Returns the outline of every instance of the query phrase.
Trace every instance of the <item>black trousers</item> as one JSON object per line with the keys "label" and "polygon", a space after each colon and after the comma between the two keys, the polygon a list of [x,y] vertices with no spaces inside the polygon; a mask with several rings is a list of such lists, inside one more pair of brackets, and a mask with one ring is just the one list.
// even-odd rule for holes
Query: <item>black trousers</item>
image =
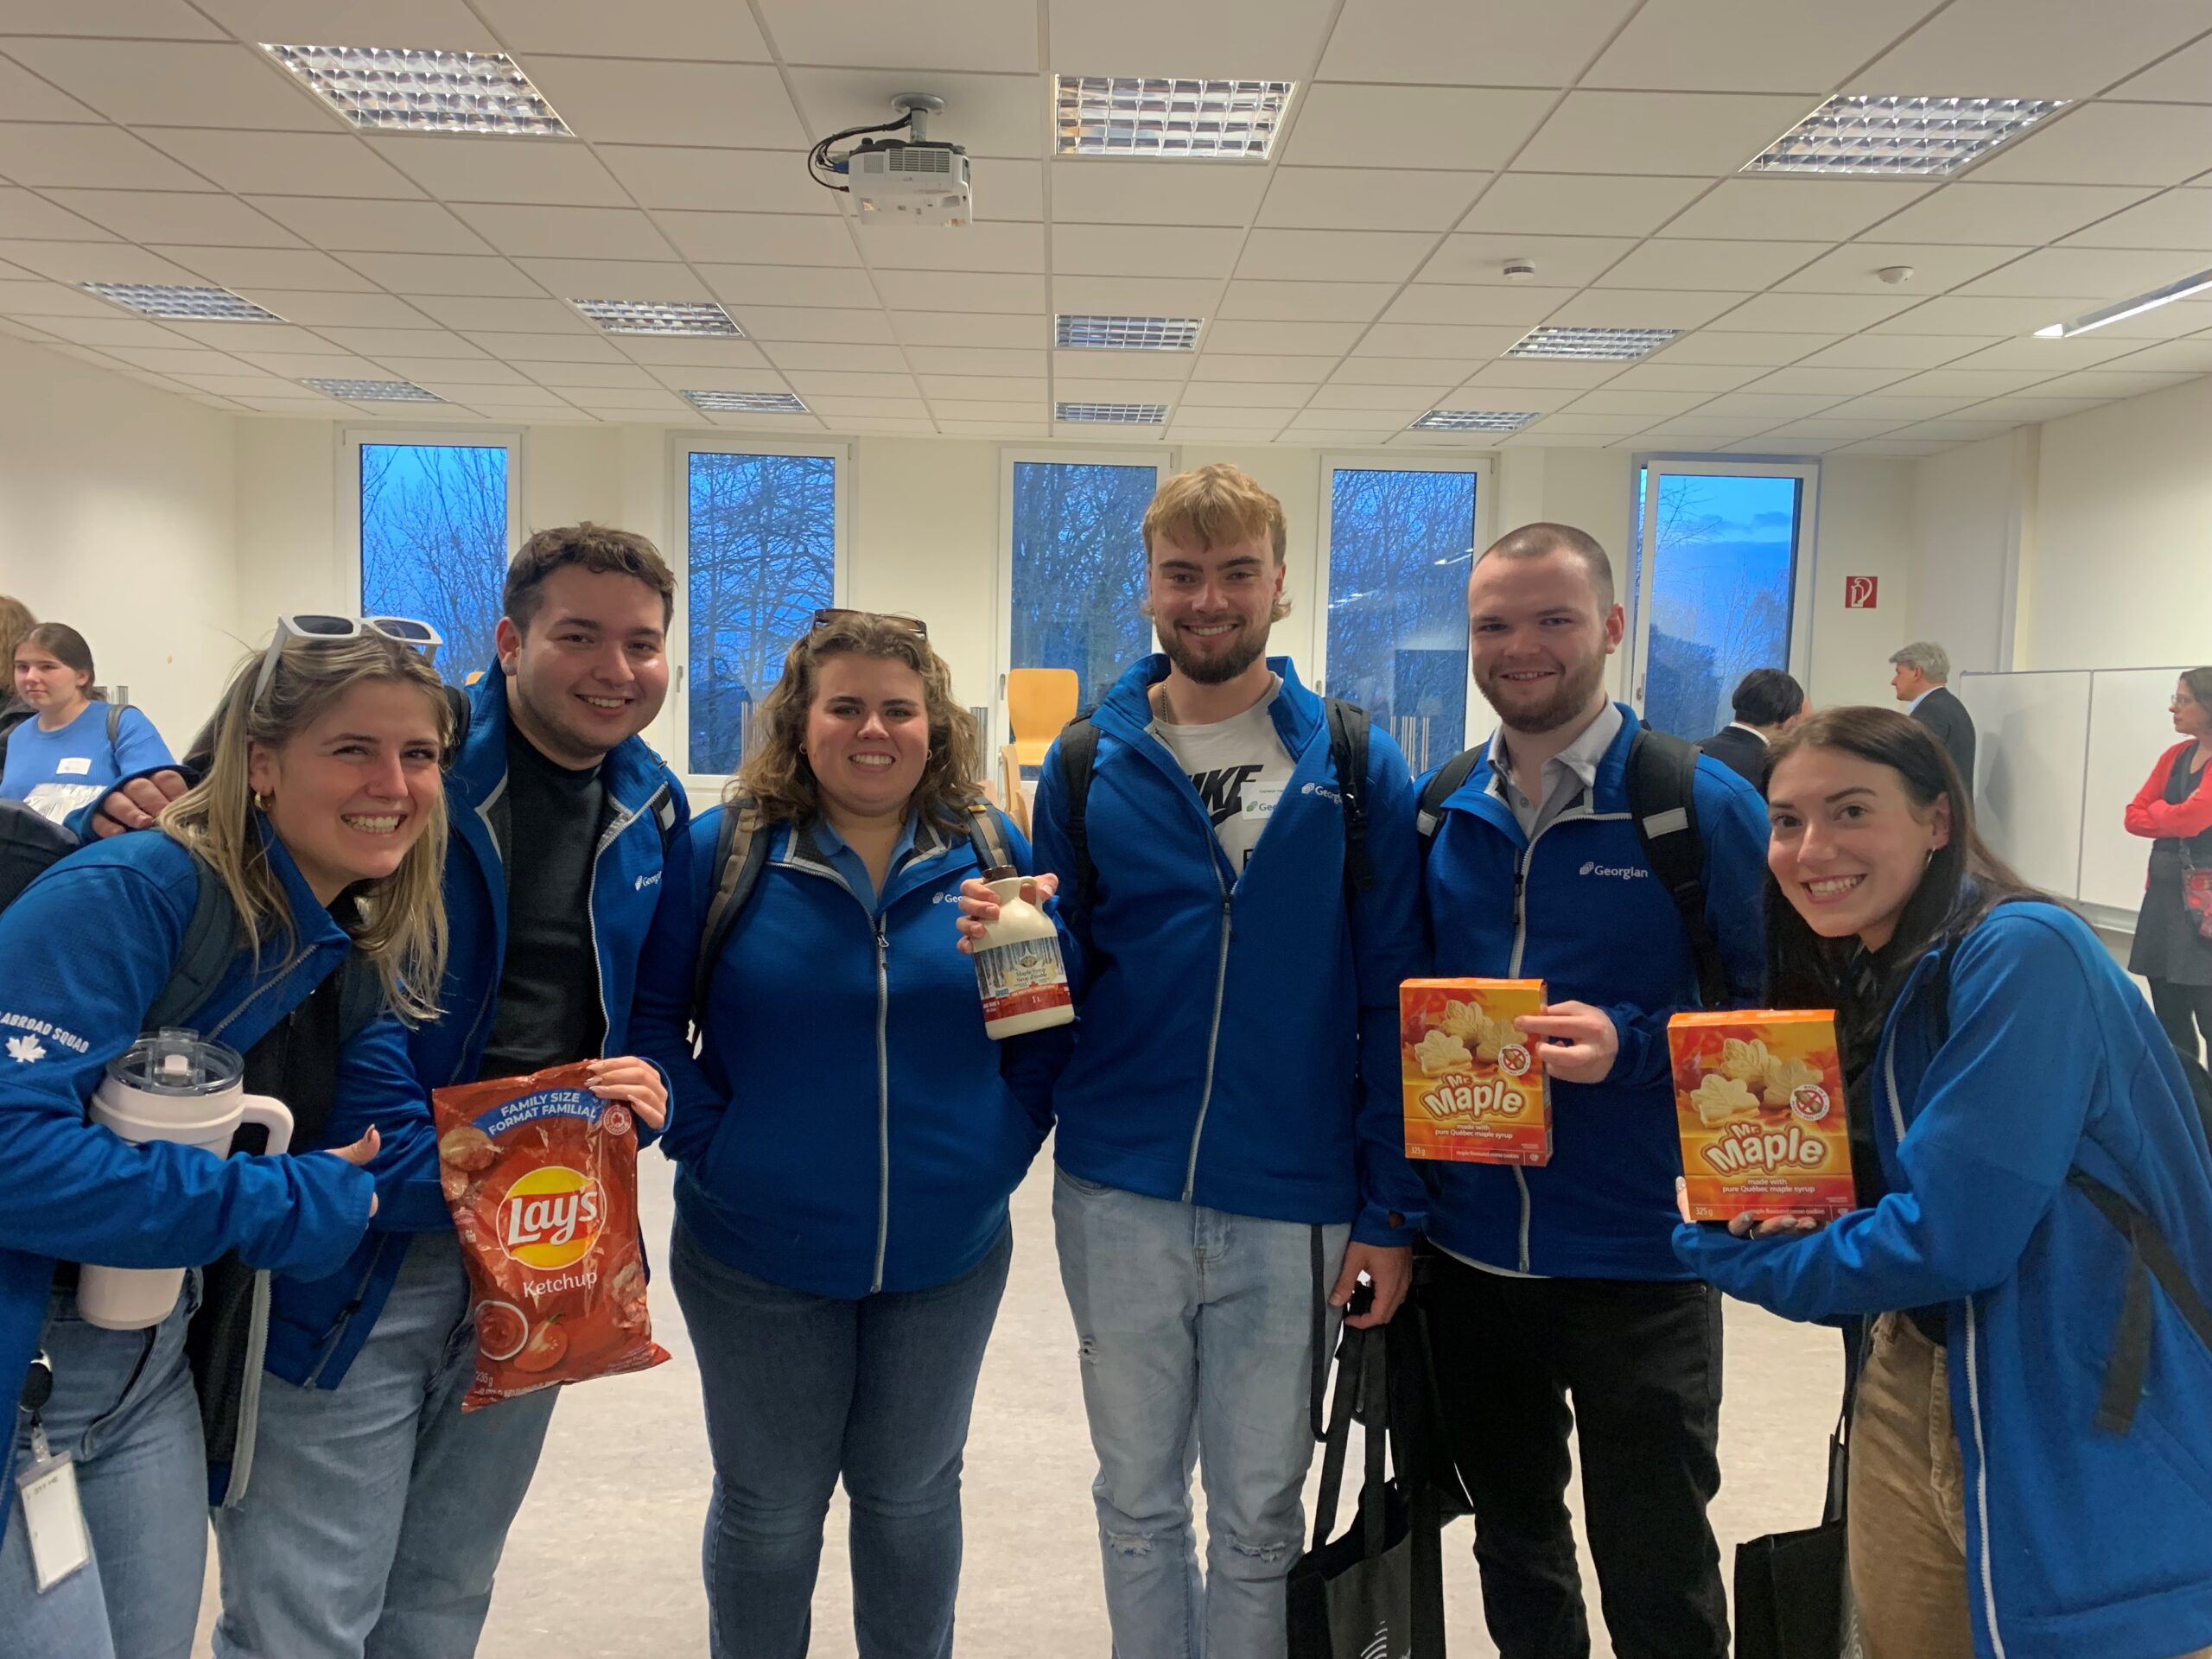
{"label": "black trousers", "polygon": [[2204,1039],[2212,1039],[2212,987],[2183,984],[2153,977],[2148,981],[2155,1014],[2173,1046],[2183,1056],[2202,1062],[2203,1055],[2200,1033]]}
{"label": "black trousers", "polygon": [[1566,1493],[1570,1474],[1569,1432],[1578,1433],[1586,1522],[1607,1625],[1618,1659],[1726,1659],[1729,1636],[1719,1553],[1706,1511],[1720,1483],[1717,1449],[1723,1351],[1719,1294],[1704,1284],[1507,1278],[1439,1255],[1431,1303],[1437,1364],[1453,1450],[1475,1508],[1476,1548],[1487,1626],[1503,1659],[1588,1659],[1590,1639]]}

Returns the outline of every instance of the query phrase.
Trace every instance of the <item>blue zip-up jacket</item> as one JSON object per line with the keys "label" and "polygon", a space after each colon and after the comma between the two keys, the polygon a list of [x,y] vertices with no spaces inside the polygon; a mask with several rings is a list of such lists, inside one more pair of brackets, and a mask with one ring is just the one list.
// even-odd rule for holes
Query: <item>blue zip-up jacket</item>
{"label": "blue zip-up jacket", "polygon": [[[1802,1238],[1738,1241],[1719,1228],[1679,1227],[1675,1240],[1683,1262],[1727,1293],[1802,1321],[1948,1304],[1948,1394],[1961,1452],[1973,1637],[1980,1659],[2164,1659],[2212,1643],[2212,1355],[2156,1288],[2148,1381],[2126,1435],[2094,1424],[2126,1284],[2126,1243],[2067,1175],[2075,1166],[2131,1200],[2163,1230],[2199,1294],[2212,1297],[2212,1148],[2174,1053],[2140,995],[2082,919],[2052,904],[2004,904],[1952,948],[1947,976],[1933,953],[1918,963],[1891,1011],[1869,1083],[1886,1197]],[[1933,1001],[1948,977],[1948,1037]]]}
{"label": "blue zip-up jacket", "polygon": [[[200,1265],[234,1249],[251,1265],[272,1270],[270,1347],[300,1335],[301,1304],[321,1282],[350,1282],[345,1263],[385,1229],[416,1227],[439,1197],[430,1113],[407,1060],[400,1023],[387,1013],[347,1042],[340,1052],[336,1107],[318,1146],[347,1146],[373,1124],[384,1136],[379,1157],[364,1172],[332,1157],[213,1157],[197,1148],[157,1143],[133,1146],[86,1120],[86,1107],[112,1060],[130,1046],[176,964],[202,879],[192,854],[168,835],[152,831],[83,848],[41,875],[0,917],[0,1028],[6,1059],[0,1073],[0,1385],[12,1398],[37,1350],[57,1260],[143,1268]],[[195,1018],[198,1029],[243,1053],[252,1048],[341,965],[351,944],[315,899],[284,848],[264,834],[300,931],[292,953],[273,941],[260,954],[240,950]],[[0,1444],[0,1491],[11,1495],[12,1431]]]}
{"label": "blue zip-up jacket", "polygon": [[1398,983],[1423,970],[1412,786],[1404,757],[1382,728],[1370,729],[1366,785],[1374,887],[1346,903],[1344,828],[1322,701],[1301,684],[1288,658],[1268,659],[1283,684],[1269,711],[1295,769],[1242,873],[1230,867],[1202,800],[1172,753],[1150,733],[1149,688],[1168,676],[1168,659],[1156,653],[1131,667],[1091,715],[1099,736],[1087,799],[1087,844],[1098,879],[1087,910],[1071,887],[1076,864],[1065,830],[1068,806],[1057,742],[1043,766],[1034,814],[1037,861],[1063,876],[1062,913],[1081,961],[1084,988],[1072,1054],[1055,1090],[1057,1163],[1072,1175],[1139,1194],[1258,1217],[1314,1224],[1351,1223],[1354,1240],[1388,1247],[1411,1243],[1424,1197],[1403,1156],[1398,1059]]}
{"label": "blue zip-up jacket", "polygon": [[[689,882],[663,902],[648,952],[634,1024],[639,1046],[674,1079],[674,1125],[662,1148],[678,1161],[677,1214],[710,1255],[744,1273],[805,1294],[846,1299],[926,1288],[956,1280],[981,1262],[1007,1225],[1007,1203],[1051,1125],[1050,1092],[1066,1027],[996,1041],[986,1035],[975,970],[957,948],[959,886],[981,874],[969,838],[911,822],[879,900],[857,856],[817,827],[776,826],[757,886],[721,950],[708,986],[697,1061],[686,1033],[696,957],[711,893],[719,806],[691,823]],[[1001,821],[1019,868],[1031,868],[1027,842]]]}
{"label": "blue zip-up jacket", "polygon": [[[445,781],[450,830],[442,886],[451,941],[437,1019],[407,1031],[408,1054],[423,1091],[474,1080],[490,1038],[506,945],[508,877],[492,830],[494,804],[506,785],[508,730],[506,677],[495,661],[470,693],[470,724],[463,746]],[[664,880],[664,848],[680,860],[689,805],[679,782],[641,738],[632,737],[606,756],[601,771],[610,816],[599,842],[585,917],[597,960],[607,1056],[629,1052],[628,1023],[640,958]],[[281,1345],[272,1330],[268,1368],[289,1382],[334,1389],[366,1340],[401,1268],[407,1240],[385,1234],[375,1240],[351,1277],[325,1282],[311,1311],[320,1338],[312,1350]],[[423,1209],[411,1227],[390,1231],[444,1231],[453,1222],[442,1198],[435,1210]],[[653,1137],[641,1120],[636,1124],[643,1144]]]}
{"label": "blue zip-up jacket", "polygon": [[[1628,806],[1627,755],[1639,721],[1622,705],[1623,723],[1585,798],[1528,838],[1501,795],[1489,753],[1446,801],[1427,854],[1424,892],[1436,976],[1544,979],[1552,1001],[1581,1001],[1605,1010],[1617,1030],[1620,1050],[1606,1079],[1592,1085],[1552,1081],[1553,1151],[1541,1168],[1437,1161],[1427,1166],[1429,1237],[1452,1253],[1491,1267],[1546,1276],[1653,1281],[1688,1277],[1670,1248],[1680,1152],[1666,1033],[1668,1018],[1700,1002],[1695,966],[1679,910],[1649,868]],[[1718,761],[1699,759],[1694,795],[1704,846],[1707,923],[1720,947],[1731,989],[1746,1006],[1756,1000],[1764,971],[1763,909],[1768,823],[1759,792]]]}

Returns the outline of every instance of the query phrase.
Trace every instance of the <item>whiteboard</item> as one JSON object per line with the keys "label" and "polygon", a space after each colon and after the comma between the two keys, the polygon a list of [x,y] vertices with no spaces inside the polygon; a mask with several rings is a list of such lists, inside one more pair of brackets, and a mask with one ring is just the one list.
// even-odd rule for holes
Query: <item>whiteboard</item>
{"label": "whiteboard", "polygon": [[2160,754],[2181,739],[2172,728],[2169,705],[2181,668],[2100,671],[2094,675],[2089,723],[2079,898],[2086,903],[2113,907],[2133,917],[2141,905],[2151,841],[2126,832],[2123,810],[2152,772]]}
{"label": "whiteboard", "polygon": [[1974,811],[1984,840],[2031,885],[2063,898],[2077,898],[2083,839],[2087,753],[2089,746],[2093,675],[2088,671],[1961,674],[1953,686],[1974,719],[1977,734]]}

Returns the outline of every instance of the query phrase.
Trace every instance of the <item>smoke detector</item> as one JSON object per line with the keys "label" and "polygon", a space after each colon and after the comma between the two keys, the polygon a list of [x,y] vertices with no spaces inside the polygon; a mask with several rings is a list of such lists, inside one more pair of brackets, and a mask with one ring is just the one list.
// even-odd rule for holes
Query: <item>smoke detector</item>
{"label": "smoke detector", "polygon": [[1533,263],[1524,259],[1513,259],[1506,262],[1502,268],[1502,275],[1508,282],[1521,283],[1531,281],[1536,276],[1536,270]]}
{"label": "smoke detector", "polygon": [[1915,268],[1908,265],[1894,265],[1879,269],[1874,273],[1882,283],[1893,286],[1901,285],[1912,280],[1916,273]]}

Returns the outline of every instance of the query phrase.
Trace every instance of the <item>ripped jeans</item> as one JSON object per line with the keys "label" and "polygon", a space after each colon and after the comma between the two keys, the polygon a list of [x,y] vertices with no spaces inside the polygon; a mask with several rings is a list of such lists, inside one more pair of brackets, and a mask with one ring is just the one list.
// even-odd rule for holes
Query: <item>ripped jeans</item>
{"label": "ripped jeans", "polygon": [[[1062,1276],[1077,1330],[1084,1395],[1100,1471],[1094,1483],[1109,1622],[1118,1659],[1280,1659],[1286,1648],[1284,1576],[1305,1545],[1301,1487],[1316,1446],[1310,1425],[1315,1279],[1313,1226],[1236,1216],[1103,1186],[1056,1171],[1054,1216]],[[1202,1580],[1193,1540],[1191,1477],[1199,1468],[1208,1509],[1207,1567]],[[1324,1295],[1338,1273],[1351,1230],[1342,1224],[1319,1229]],[[1333,1345],[1338,1316],[1326,1317],[1325,1349]]]}

